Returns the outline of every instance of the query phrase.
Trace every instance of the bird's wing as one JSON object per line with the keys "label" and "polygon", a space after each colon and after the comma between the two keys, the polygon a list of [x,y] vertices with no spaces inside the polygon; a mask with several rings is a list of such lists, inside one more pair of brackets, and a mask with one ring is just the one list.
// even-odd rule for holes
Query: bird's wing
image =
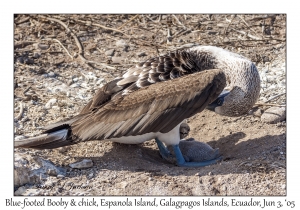
{"label": "bird's wing", "polygon": [[90,100],[88,104],[84,106],[84,107],[79,114],[85,114],[93,110],[102,106],[108,101],[109,101],[114,94],[126,88],[126,85],[122,86],[118,86],[117,83],[122,79],[115,79],[106,84],[97,91],[94,97]]}
{"label": "bird's wing", "polygon": [[93,98],[82,110],[79,114],[84,114],[89,112],[102,106],[108,101],[110,101],[113,97],[117,98],[121,96],[127,95],[144,87],[155,84],[160,82],[174,79],[180,77],[207,69],[213,69],[213,63],[211,57],[205,51],[200,54],[196,51],[191,50],[187,49],[179,49],[160,56],[151,58],[145,61],[140,63],[133,67],[129,68],[122,78],[116,79],[108,83],[98,90]]}
{"label": "bird's wing", "polygon": [[207,105],[217,98],[224,88],[226,83],[225,75],[221,70],[213,69],[214,70],[203,71],[187,75],[174,79],[156,83],[139,89],[133,92],[124,95],[118,94],[111,98],[108,102],[86,114],[79,119],[71,123],[72,134],[76,136],[83,141],[90,140],[97,140],[139,135],[152,132],[158,132],[167,133],[186,118],[190,117],[195,114],[202,111]]}

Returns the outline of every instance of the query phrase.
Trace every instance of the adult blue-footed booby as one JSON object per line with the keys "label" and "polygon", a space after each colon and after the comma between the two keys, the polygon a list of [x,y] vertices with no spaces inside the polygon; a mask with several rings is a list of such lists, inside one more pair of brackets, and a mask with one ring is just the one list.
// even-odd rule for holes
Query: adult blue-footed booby
{"label": "adult blue-footed booby", "polygon": [[155,139],[161,154],[163,158],[168,159],[170,153],[166,146],[172,146],[175,154],[178,166],[186,166],[197,167],[215,163],[221,158],[198,162],[186,162],[179,147],[180,138],[179,128],[184,119],[191,117],[207,108],[219,114],[229,116],[239,116],[247,112],[257,100],[260,90],[260,80],[258,72],[254,64],[244,57],[220,48],[209,46],[197,46],[189,48],[185,48],[170,52],[165,55],[152,58],[140,63],[134,67],[130,68],[121,78],[117,78],[103,86],[77,116],[56,123],[46,127],[42,135],[26,139],[15,141],[15,147],[46,149],[55,148],[91,140],[100,140],[111,141],[128,144],[137,144],[148,140]]}

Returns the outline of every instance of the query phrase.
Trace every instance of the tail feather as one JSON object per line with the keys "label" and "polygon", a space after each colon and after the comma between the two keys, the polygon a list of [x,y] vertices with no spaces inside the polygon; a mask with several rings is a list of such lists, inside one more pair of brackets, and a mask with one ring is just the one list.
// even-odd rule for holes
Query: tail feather
{"label": "tail feather", "polygon": [[69,145],[73,144],[72,143],[72,141],[68,140],[68,129],[64,129],[49,133],[43,134],[39,136],[25,139],[17,140],[14,141],[14,146],[18,148],[19,147],[27,148],[42,149],[51,149]]}

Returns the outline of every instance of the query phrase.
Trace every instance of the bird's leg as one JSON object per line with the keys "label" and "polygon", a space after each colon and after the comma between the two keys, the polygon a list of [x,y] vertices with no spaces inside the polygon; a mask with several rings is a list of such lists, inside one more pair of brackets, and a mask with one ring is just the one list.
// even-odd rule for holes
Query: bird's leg
{"label": "bird's leg", "polygon": [[173,149],[176,157],[177,165],[183,167],[201,167],[217,163],[218,161],[222,160],[223,157],[221,156],[215,159],[207,161],[199,162],[186,162],[179,147],[179,144],[175,145],[173,145]]}
{"label": "bird's leg", "polygon": [[158,146],[159,150],[159,151],[161,155],[165,160],[169,161],[169,158],[172,156],[170,152],[161,141],[157,138],[155,138],[155,140]]}

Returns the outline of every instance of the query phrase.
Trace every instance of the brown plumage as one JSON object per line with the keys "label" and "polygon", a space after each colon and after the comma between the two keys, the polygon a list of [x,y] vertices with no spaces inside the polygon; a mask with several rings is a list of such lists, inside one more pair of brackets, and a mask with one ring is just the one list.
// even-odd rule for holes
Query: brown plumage
{"label": "brown plumage", "polygon": [[[77,116],[46,127],[44,134],[41,138],[35,137],[35,142],[31,139],[26,139],[14,142],[16,147],[45,148],[53,148],[84,141],[93,140],[109,140],[124,143],[138,143],[158,137],[163,142],[168,145],[174,145],[179,143],[179,126],[184,119],[192,116],[201,111],[218,97],[227,84],[228,91],[242,90],[240,92],[226,96],[223,105],[214,109],[218,113],[230,116],[240,115],[246,112],[256,101],[259,91],[259,79],[257,71],[254,65],[243,57],[215,47],[196,47],[188,49],[182,49],[171,52],[163,56],[152,58],[130,69],[120,78],[115,79],[99,89],[95,96],[82,110]],[[237,66],[243,69],[236,69]],[[251,84],[252,80],[256,84]]]}

